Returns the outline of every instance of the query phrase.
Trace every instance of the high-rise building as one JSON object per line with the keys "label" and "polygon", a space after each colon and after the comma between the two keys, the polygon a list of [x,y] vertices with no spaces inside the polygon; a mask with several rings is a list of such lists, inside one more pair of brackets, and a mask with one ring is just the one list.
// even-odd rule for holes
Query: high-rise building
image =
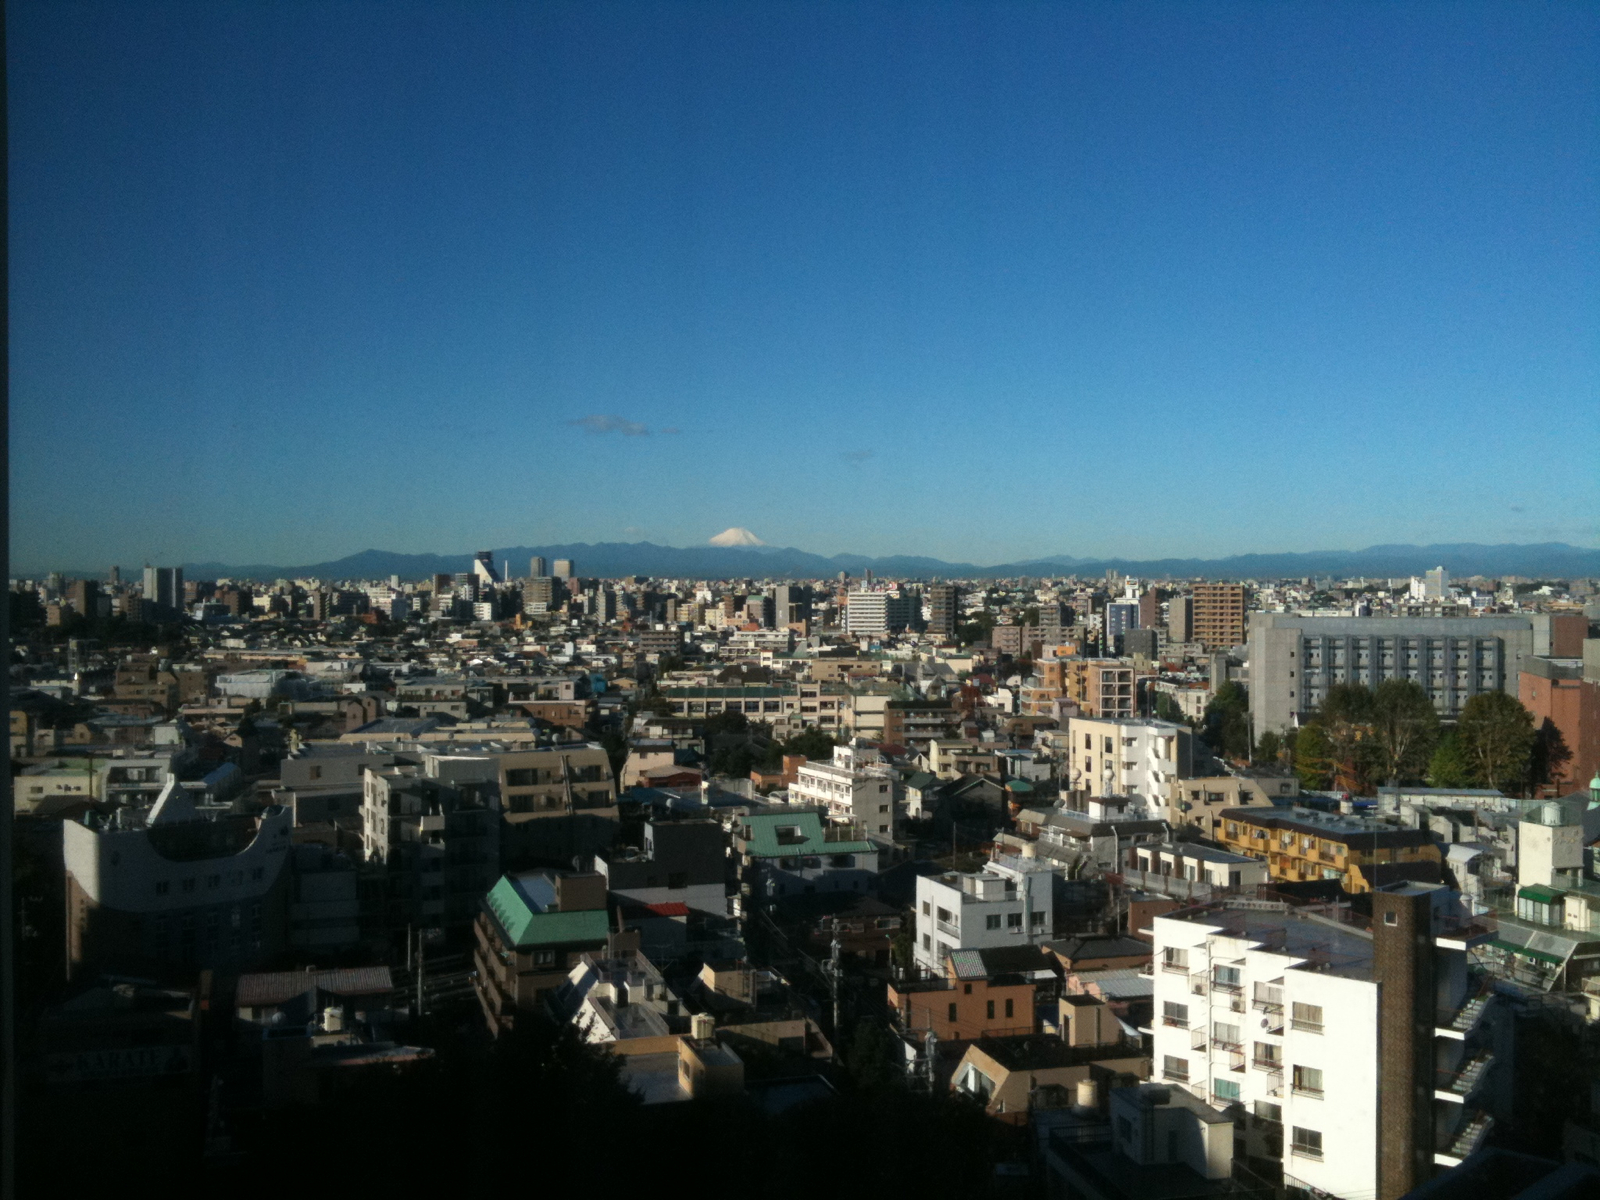
{"label": "high-rise building", "polygon": [[144,571],[144,600],[169,609],[179,609],[183,606],[184,587],[182,567],[162,568],[145,565]]}
{"label": "high-rise building", "polygon": [[1232,647],[1245,643],[1246,588],[1241,584],[1225,583],[1201,583],[1194,586],[1194,605],[1193,610],[1194,638],[1207,649]]}
{"label": "high-rise building", "polygon": [[1447,599],[1450,594],[1450,581],[1449,572],[1442,565],[1425,572],[1424,579],[1424,593],[1426,599],[1435,600]]}
{"label": "high-rise building", "polygon": [[785,584],[777,587],[775,591],[773,620],[776,627],[782,628],[809,620],[812,601],[811,588],[806,585]]}
{"label": "high-rise building", "polygon": [[1140,623],[1139,604],[1135,601],[1113,601],[1106,605],[1104,618],[1106,643],[1108,648],[1114,644],[1116,639],[1129,630],[1138,628]]}
{"label": "high-rise building", "polygon": [[1187,643],[1193,640],[1194,632],[1194,603],[1192,595],[1179,595],[1171,598],[1168,607],[1168,641],[1176,643]]}
{"label": "high-rise building", "polygon": [[848,632],[854,635],[882,636],[892,631],[906,628],[911,622],[911,603],[908,597],[888,592],[853,591],[848,594],[846,617]]}
{"label": "high-rise building", "polygon": [[546,577],[547,571],[547,563],[545,558],[541,556],[533,556],[530,561],[530,577],[535,579]]}
{"label": "high-rise building", "polygon": [[119,586],[121,582],[120,571],[120,567],[113,565],[108,572],[108,583],[113,587]]}
{"label": "high-rise building", "polygon": [[553,573],[555,578],[562,579],[570,579],[575,577],[575,569],[574,560],[568,559],[555,559],[553,566]]}
{"label": "high-rise building", "polygon": [[928,589],[928,633],[940,639],[954,636],[958,609],[958,590],[954,584],[936,583]]}
{"label": "high-rise building", "polygon": [[1152,588],[1139,597],[1139,628],[1154,629],[1160,624],[1161,595],[1156,589]]}
{"label": "high-rise building", "polygon": [[473,574],[481,590],[487,587],[492,587],[500,582],[498,574],[494,568],[492,550],[481,550],[476,554],[473,566]]}

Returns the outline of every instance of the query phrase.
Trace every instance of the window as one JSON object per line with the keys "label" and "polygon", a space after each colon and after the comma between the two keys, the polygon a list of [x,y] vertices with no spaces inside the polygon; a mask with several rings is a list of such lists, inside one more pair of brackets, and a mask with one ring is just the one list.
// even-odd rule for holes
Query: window
{"label": "window", "polygon": [[1385,925],[1394,926],[1398,924],[1398,911],[1388,911],[1383,914],[1383,921]]}
{"label": "window", "polygon": [[1318,1033],[1323,1032],[1323,1011],[1321,1006],[1307,1004],[1295,1001],[1292,1005],[1291,1020],[1292,1028]]}
{"label": "window", "polygon": [[1213,1039],[1215,1043],[1231,1049],[1242,1050],[1242,1040],[1239,1025],[1222,1022],[1213,1022]]}
{"label": "window", "polygon": [[1187,949],[1182,948],[1168,947],[1163,950],[1163,968],[1170,970],[1186,972],[1188,967]]}
{"label": "window", "polygon": [[1014,1000],[1007,998],[1004,1003],[1004,1010],[1006,1018],[1012,1018],[1014,1015]]}
{"label": "window", "polygon": [[1323,1158],[1322,1133],[1318,1131],[1293,1126],[1292,1133],[1291,1150],[1294,1155],[1319,1160]]}
{"label": "window", "polygon": [[1280,1105],[1266,1101],[1256,1101],[1254,1105],[1254,1115],[1258,1121],[1269,1121],[1281,1124],[1282,1114]]}
{"label": "window", "polygon": [[1228,966],[1215,966],[1213,970],[1213,985],[1220,990],[1239,991],[1241,986],[1241,974],[1239,968]]}
{"label": "window", "polygon": [[183,880],[181,884],[181,890],[186,893],[190,893],[195,890],[196,882],[195,878],[191,877]]}
{"label": "window", "polygon": [[155,884],[155,893],[158,895],[165,895],[169,893],[169,881],[157,881]]}
{"label": "window", "polygon": [[555,951],[551,949],[536,949],[533,953],[532,958],[534,965],[547,966],[554,965],[555,961]]}
{"label": "window", "polygon": [[996,1014],[996,1007],[994,999],[986,1001],[986,1019],[993,1020]]}
{"label": "window", "polygon": [[1042,911],[1035,911],[1030,914],[1031,925],[1036,926],[1042,926],[1045,922],[1047,914]]}
{"label": "window", "polygon": [[950,911],[942,907],[937,909],[937,919],[942,922],[950,924],[952,919]]}
{"label": "window", "polygon": [[1320,1098],[1323,1094],[1323,1073],[1320,1069],[1296,1065],[1293,1071],[1293,1090],[1297,1094]]}
{"label": "window", "polygon": [[1189,1065],[1188,1060],[1170,1055],[1163,1058],[1162,1074],[1165,1079],[1183,1082],[1187,1082],[1189,1075]]}
{"label": "window", "polygon": [[923,901],[921,907],[921,911],[924,916],[930,915],[930,903],[927,901]]}
{"label": "window", "polygon": [[1282,1047],[1276,1044],[1256,1041],[1254,1045],[1254,1062],[1256,1066],[1265,1069],[1274,1069],[1281,1070],[1282,1064]]}
{"label": "window", "polygon": [[1188,1028],[1188,1005],[1168,1001],[1163,1004],[1163,1023],[1168,1026]]}
{"label": "window", "polygon": [[1022,914],[1018,912],[1007,914],[1007,925],[1009,929],[1020,930],[1022,926]]}
{"label": "window", "polygon": [[948,1020],[952,1022],[956,1021],[958,1016],[958,1004],[952,1001],[948,1006]]}
{"label": "window", "polygon": [[1241,1087],[1238,1082],[1224,1079],[1213,1079],[1213,1093],[1216,1100],[1223,1102],[1235,1102],[1239,1100],[1241,1095]]}
{"label": "window", "polygon": [[922,946],[924,950],[931,950],[931,939],[929,935],[925,934],[922,937]]}
{"label": "window", "polygon": [[999,930],[1001,927],[1001,914],[991,914],[986,916],[986,929],[991,930]]}

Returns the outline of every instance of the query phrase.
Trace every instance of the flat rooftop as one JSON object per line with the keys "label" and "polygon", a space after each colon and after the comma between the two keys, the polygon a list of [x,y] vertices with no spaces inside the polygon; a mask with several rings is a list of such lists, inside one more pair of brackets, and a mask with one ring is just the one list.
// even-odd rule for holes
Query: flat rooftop
{"label": "flat rooftop", "polygon": [[1305,960],[1300,968],[1349,978],[1370,979],[1373,965],[1373,945],[1370,934],[1354,926],[1344,925],[1332,919],[1288,908],[1281,911],[1208,905],[1160,915],[1155,920],[1178,920],[1210,927],[1222,935],[1248,940],[1257,948]]}

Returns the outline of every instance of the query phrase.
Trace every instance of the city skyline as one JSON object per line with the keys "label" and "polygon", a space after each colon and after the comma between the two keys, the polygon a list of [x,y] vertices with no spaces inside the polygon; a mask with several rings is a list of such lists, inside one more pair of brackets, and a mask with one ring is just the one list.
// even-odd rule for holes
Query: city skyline
{"label": "city skyline", "polygon": [[408,550],[548,540],[696,544],[731,524],[775,545],[1002,563],[1050,554],[1214,557],[1266,549],[1467,541],[1600,543],[1600,481],[1589,471],[1544,487],[1565,448],[1600,442],[1595,136],[1600,117],[1600,16],[1594,9],[1494,6],[1077,8],[398,5],[378,24],[361,9],[17,5],[11,17],[13,543],[18,562],[319,561],[368,545]]}

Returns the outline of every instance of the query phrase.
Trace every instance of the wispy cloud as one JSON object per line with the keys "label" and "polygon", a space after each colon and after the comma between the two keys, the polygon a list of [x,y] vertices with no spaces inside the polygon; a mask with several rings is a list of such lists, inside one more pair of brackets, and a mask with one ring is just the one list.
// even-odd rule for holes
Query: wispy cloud
{"label": "wispy cloud", "polygon": [[566,422],[566,424],[582,428],[594,434],[620,433],[625,436],[634,437],[649,435],[650,430],[643,425],[615,415],[593,414]]}
{"label": "wispy cloud", "polygon": [[874,451],[869,448],[843,452],[840,457],[844,461],[851,464],[859,464],[868,460],[873,457]]}
{"label": "wispy cloud", "polygon": [[663,435],[677,435],[681,433],[680,429],[676,427],[663,427],[658,430],[658,432]]}

